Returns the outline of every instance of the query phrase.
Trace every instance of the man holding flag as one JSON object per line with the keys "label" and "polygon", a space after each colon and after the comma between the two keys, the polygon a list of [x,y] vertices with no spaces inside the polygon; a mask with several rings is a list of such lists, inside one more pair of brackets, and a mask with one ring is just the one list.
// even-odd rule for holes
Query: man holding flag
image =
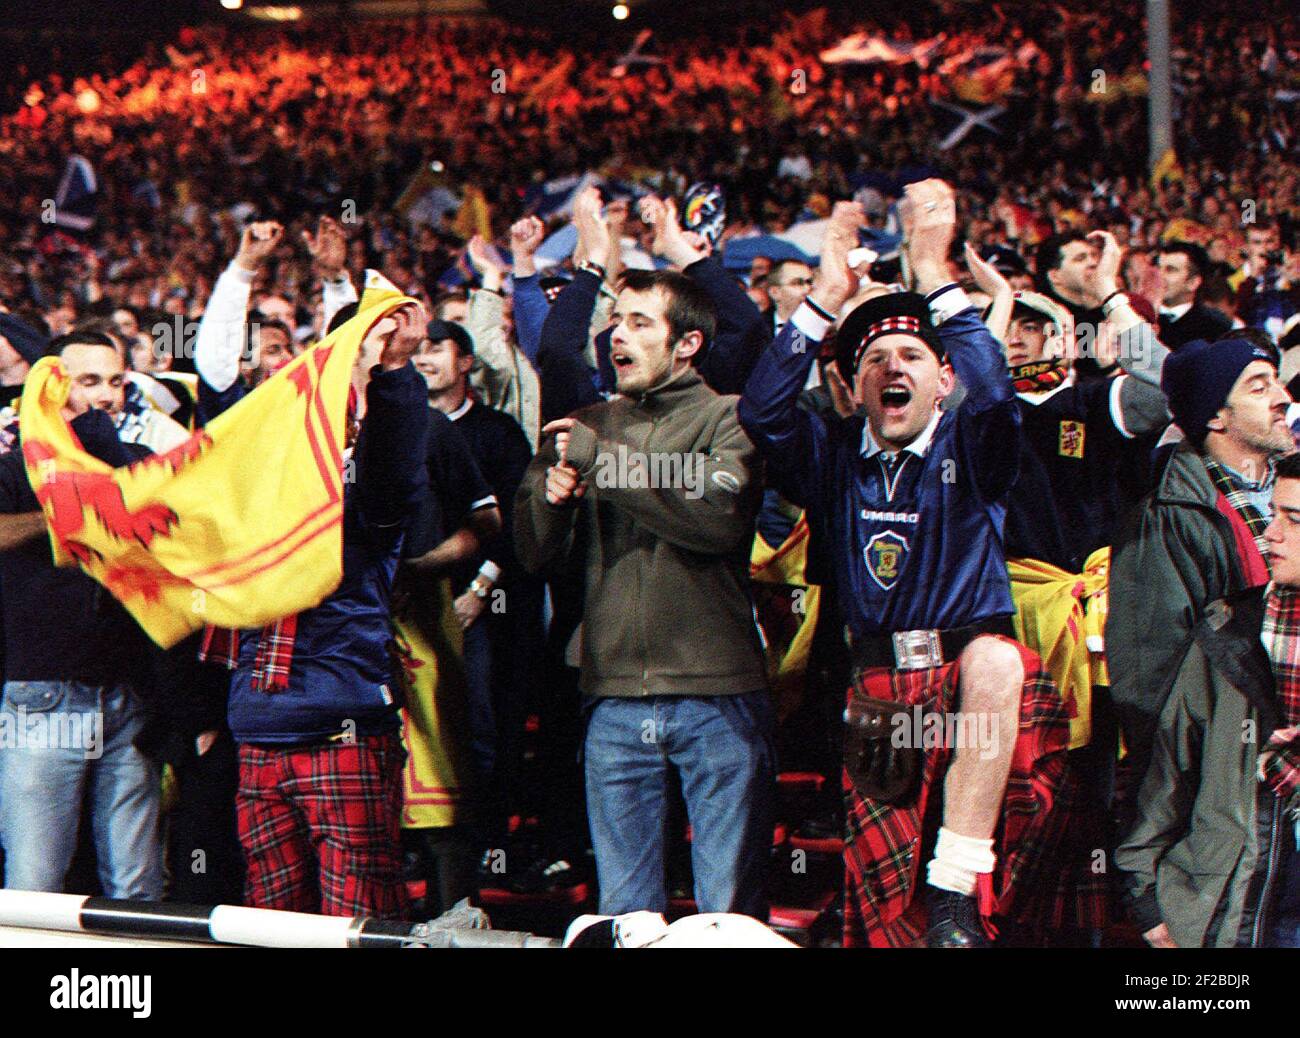
{"label": "man holding flag", "polygon": [[[234,668],[228,718],[239,752],[238,823],[248,867],[246,902],[254,906],[341,914],[397,915],[404,909],[398,846],[402,755],[389,644],[389,594],[404,530],[424,489],[428,419],[424,383],[409,361],[424,332],[425,316],[418,304],[374,275],[354,317],[249,393],[243,391],[227,355],[195,358],[204,380],[230,373],[204,388],[227,408],[176,449],[114,469],[119,460],[82,429],[70,429],[68,404],[86,389],[70,364],[47,358],[34,367],[25,387],[20,430],[27,479],[44,511],[57,565],[79,564],[115,596],[151,638],[165,648],[206,624],[204,656]],[[237,353],[242,342],[232,338],[205,348]]]}
{"label": "man holding flag", "polygon": [[[329,343],[340,347],[364,334],[351,375],[348,436],[343,458],[342,579],[333,593],[316,607],[277,620],[257,633],[210,631],[202,654],[233,667],[228,721],[239,748],[238,824],[248,869],[244,902],[249,906],[329,914],[399,916],[406,906],[400,867],[401,772],[404,756],[399,734],[400,685],[391,678],[389,600],[403,533],[424,491],[428,419],[425,383],[409,361],[424,335],[426,317],[420,306],[385,286],[367,292],[356,315],[301,359],[322,370],[329,360],[312,358]],[[295,362],[282,375],[291,382],[309,366]],[[221,358],[200,358],[199,371],[221,368]],[[221,396],[240,384],[207,387]],[[396,306],[385,315],[383,299]]]}

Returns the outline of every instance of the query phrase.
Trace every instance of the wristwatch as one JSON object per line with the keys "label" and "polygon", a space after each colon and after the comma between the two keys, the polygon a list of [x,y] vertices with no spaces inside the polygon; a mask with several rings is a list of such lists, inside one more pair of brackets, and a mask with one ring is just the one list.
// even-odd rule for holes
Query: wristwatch
{"label": "wristwatch", "polygon": [[489,586],[477,576],[470,584],[468,589],[473,595],[481,600],[486,600],[489,592]]}

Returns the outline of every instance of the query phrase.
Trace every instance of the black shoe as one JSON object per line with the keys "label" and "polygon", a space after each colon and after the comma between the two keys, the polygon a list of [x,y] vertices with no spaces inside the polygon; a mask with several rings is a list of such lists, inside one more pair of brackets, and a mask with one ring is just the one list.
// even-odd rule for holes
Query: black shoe
{"label": "black shoe", "polygon": [[985,933],[979,916],[976,898],[937,888],[928,888],[927,893],[929,901],[929,920],[926,943],[929,948],[966,948],[989,947],[990,943]]}
{"label": "black shoe", "polygon": [[542,858],[532,863],[527,869],[517,876],[512,876],[508,881],[508,888],[517,893],[530,894],[552,893],[558,890],[576,886],[580,881],[576,871],[566,859],[549,860]]}
{"label": "black shoe", "polygon": [[798,838],[812,840],[842,839],[844,835],[844,823],[837,815],[828,814],[819,817],[806,820],[800,824],[795,834]]}

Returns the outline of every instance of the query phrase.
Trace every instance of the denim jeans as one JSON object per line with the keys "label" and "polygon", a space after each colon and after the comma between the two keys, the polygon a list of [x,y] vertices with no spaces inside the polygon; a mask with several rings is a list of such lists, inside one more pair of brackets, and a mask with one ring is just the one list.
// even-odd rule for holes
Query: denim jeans
{"label": "denim jeans", "polygon": [[617,915],[638,910],[665,912],[668,900],[665,868],[668,768],[676,766],[693,834],[691,850],[695,899],[700,912],[740,912],[767,921],[765,881],[771,849],[774,788],[773,720],[768,691],[743,694],[696,697],[607,698],[596,701],[588,719],[584,752],[588,813],[600,887],[599,912]]}
{"label": "denim jeans", "polygon": [[0,841],[5,849],[5,888],[60,893],[76,847],[83,802],[88,802],[99,876],[106,897],[158,900],[164,891],[160,832],[160,768],[132,744],[144,724],[144,706],[129,686],[102,687],[67,681],[6,681],[0,701]]}

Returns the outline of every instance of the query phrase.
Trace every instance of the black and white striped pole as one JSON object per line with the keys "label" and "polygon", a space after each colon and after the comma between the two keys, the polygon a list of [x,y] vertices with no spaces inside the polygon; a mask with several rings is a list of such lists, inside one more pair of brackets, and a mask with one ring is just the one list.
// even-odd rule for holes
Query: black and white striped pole
{"label": "black and white striped pole", "polygon": [[361,917],[340,917],[224,905],[203,906],[0,889],[0,928],[6,927],[141,940],[169,940],[192,943],[284,948],[468,948],[472,947],[523,948],[560,947],[560,941],[520,932],[438,926],[436,921],[416,923]]}

